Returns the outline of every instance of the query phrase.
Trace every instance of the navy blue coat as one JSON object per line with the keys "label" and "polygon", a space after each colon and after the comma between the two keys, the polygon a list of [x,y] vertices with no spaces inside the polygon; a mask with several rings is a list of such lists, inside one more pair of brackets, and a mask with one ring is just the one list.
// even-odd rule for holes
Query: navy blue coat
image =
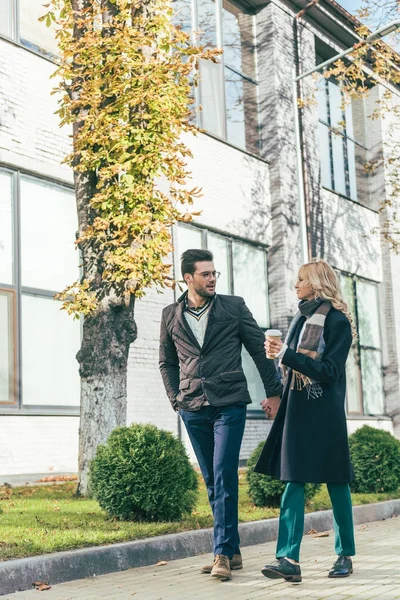
{"label": "navy blue coat", "polygon": [[[351,327],[348,319],[343,313],[332,308],[325,321],[324,338],[326,345],[321,361],[317,361],[303,354],[288,348],[281,362],[289,368],[288,379],[285,386],[280,407],[255,470],[261,473],[272,475],[283,481],[321,483],[349,483],[352,479],[353,473],[350,460],[345,409],[346,384],[345,365],[352,341]],[[309,398],[306,390],[290,389],[292,368],[320,382],[322,389],[322,396],[317,398]]]}

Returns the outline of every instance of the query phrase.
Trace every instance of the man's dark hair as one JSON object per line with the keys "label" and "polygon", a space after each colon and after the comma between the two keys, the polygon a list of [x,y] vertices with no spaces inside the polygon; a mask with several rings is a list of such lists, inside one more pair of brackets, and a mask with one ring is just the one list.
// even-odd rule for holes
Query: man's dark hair
{"label": "man's dark hair", "polygon": [[201,249],[188,249],[182,254],[181,259],[181,266],[182,278],[187,273],[193,275],[195,271],[195,263],[203,261],[213,261],[213,255],[210,251]]}

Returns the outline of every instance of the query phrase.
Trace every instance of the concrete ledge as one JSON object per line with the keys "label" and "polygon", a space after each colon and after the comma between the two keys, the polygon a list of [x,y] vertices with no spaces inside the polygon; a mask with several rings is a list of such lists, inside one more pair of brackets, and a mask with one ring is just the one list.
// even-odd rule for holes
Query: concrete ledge
{"label": "concrete ledge", "polygon": [[[205,529],[155,537],[143,540],[57,553],[22,559],[0,562],[0,595],[31,589],[33,582],[38,580],[53,584],[125,570],[136,567],[154,564],[162,560],[169,561],[212,552],[212,529]],[[272,541],[277,538],[278,518],[240,524],[241,546],[248,546]],[[353,507],[355,525],[359,524],[387,519],[400,514],[400,499],[378,503]],[[332,511],[322,511],[306,514],[304,533],[312,529],[319,531],[326,531],[332,528]]]}

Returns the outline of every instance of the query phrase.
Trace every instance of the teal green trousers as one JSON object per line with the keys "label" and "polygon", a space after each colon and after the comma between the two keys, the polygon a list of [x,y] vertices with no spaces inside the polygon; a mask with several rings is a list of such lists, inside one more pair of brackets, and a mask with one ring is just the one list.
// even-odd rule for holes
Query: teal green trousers
{"label": "teal green trousers", "polygon": [[[288,482],[281,501],[276,558],[281,558],[285,557],[290,558],[298,562],[300,554],[300,547],[304,529],[304,483],[298,483]],[[355,555],[354,530],[350,490],[348,484],[327,484],[328,490],[332,504],[335,540],[335,550],[337,555],[351,556]]]}

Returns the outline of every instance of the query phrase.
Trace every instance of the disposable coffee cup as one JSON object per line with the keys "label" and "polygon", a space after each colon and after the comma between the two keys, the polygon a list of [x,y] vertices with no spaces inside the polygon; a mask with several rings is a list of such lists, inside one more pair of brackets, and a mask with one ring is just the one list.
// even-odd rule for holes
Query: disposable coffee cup
{"label": "disposable coffee cup", "polygon": [[[282,336],[282,332],[280,330],[274,329],[268,329],[265,333],[265,337],[267,340],[269,339],[273,340],[274,339],[280,340]],[[268,359],[274,359],[275,357],[276,356],[268,353],[266,355]]]}

